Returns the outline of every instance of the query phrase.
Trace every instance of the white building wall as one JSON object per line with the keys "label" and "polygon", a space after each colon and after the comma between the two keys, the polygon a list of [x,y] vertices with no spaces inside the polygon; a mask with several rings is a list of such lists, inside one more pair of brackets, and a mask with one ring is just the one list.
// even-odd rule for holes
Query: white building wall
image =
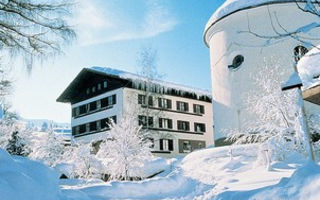
{"label": "white building wall", "polygon": [[[90,122],[95,121],[113,116],[117,116],[117,119],[120,119],[122,117],[123,101],[123,88],[118,88],[120,89],[113,90],[97,96],[77,103],[72,105],[72,108],[78,107],[104,98],[109,96],[116,95],[116,103],[112,108],[100,111],[101,112],[96,112],[92,114],[85,115],[81,117],[74,118],[73,116],[71,119],[71,125],[72,127]],[[97,133],[73,138],[77,141],[91,141],[96,140],[102,137],[106,133],[104,132],[100,132],[102,133]]]}
{"label": "white building wall", "polygon": [[[167,111],[160,111],[156,109],[150,109],[150,116],[154,116],[154,128],[159,128],[158,121],[159,117],[172,119],[173,123],[173,127],[172,131],[157,131],[157,133],[153,134],[154,142],[155,145],[154,150],[159,151],[159,139],[173,139],[173,143],[174,149],[170,154],[163,154],[159,153],[154,155],[165,157],[174,157],[178,155],[185,155],[180,153],[179,152],[178,139],[192,140],[205,141],[206,146],[213,145],[213,129],[212,108],[212,104],[208,102],[201,101],[187,98],[179,97],[168,95],[162,95],[154,94],[154,107],[158,107],[158,101],[155,99],[158,97],[169,99],[172,101],[172,111],[177,111],[176,104],[177,101],[180,101],[189,103],[189,113],[193,113],[193,104],[203,105],[205,110],[205,114],[200,116],[182,113],[179,113]],[[124,88],[124,110],[127,110],[137,117],[145,113],[141,107],[138,103],[138,94],[146,95],[143,91],[138,90],[129,88]],[[194,133],[194,122],[202,123],[206,123],[206,131],[203,135],[197,134],[192,134],[177,132],[172,132],[177,129],[177,120],[188,121],[190,122],[190,131]]]}
{"label": "white building wall", "polygon": [[[275,61],[285,68],[291,73],[294,70],[293,65],[294,61],[293,52],[294,48],[299,45],[305,45],[296,40],[289,37],[282,38],[278,40],[271,40],[268,45],[266,39],[259,38],[254,35],[247,32],[249,27],[254,33],[266,36],[272,36],[277,34],[273,30],[274,26],[277,30],[281,30],[276,20],[288,31],[293,31],[314,21],[319,22],[319,17],[309,14],[298,9],[295,3],[288,3],[284,4],[272,4],[255,8],[239,11],[228,16],[219,21],[208,30],[210,52],[213,94],[213,104],[215,128],[215,140],[224,136],[223,130],[230,129],[241,130],[244,122],[251,118],[247,114],[243,99],[243,95],[247,92],[256,88],[253,84],[252,75],[259,71],[261,66],[266,62]],[[229,70],[227,65],[231,65],[234,57],[239,54],[244,56],[244,62],[238,70]],[[310,38],[319,38],[319,31],[314,30],[309,32],[306,36]],[[318,106],[307,104],[307,110],[314,112],[320,110]],[[309,40],[312,44],[316,45],[320,43],[320,40]],[[273,15],[270,20],[269,14]],[[288,79],[287,75],[283,80]]]}

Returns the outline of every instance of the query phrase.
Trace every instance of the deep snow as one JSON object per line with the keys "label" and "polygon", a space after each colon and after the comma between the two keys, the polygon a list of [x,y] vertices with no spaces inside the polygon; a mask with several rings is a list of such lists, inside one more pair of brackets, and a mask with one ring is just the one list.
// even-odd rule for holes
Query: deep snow
{"label": "deep snow", "polygon": [[130,199],[194,199],[198,200],[203,199],[245,199],[303,199],[305,200],[320,199],[320,166],[314,163],[309,163],[297,154],[292,154],[286,161],[273,163],[269,172],[265,166],[260,163],[256,156],[260,153],[257,145],[252,144],[231,147],[209,148],[191,153],[181,160],[175,160],[175,163],[169,167],[161,161],[155,161],[167,171],[164,174],[144,181],[124,182],[115,181],[106,183],[98,180],[81,180],[77,179],[65,180],[60,180],[60,190],[58,186],[58,177],[55,172],[41,164],[24,158],[16,157],[12,157],[2,150],[0,152],[0,199],[10,200],[13,199],[30,199],[83,200]]}

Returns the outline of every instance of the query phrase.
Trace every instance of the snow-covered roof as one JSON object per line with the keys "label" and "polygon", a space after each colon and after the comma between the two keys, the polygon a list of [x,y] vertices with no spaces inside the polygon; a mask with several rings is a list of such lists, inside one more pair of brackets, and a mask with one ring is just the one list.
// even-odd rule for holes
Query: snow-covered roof
{"label": "snow-covered roof", "polygon": [[[147,78],[136,74],[116,69],[105,67],[104,67],[95,66],[88,69],[92,70],[97,71],[97,72],[116,77],[123,79],[132,81],[133,83],[138,85],[139,84],[147,82]],[[164,81],[160,80],[150,80],[151,85],[154,87],[161,86],[161,88],[160,89],[166,91],[164,90],[173,89],[178,90],[182,92],[194,93],[198,96],[207,96],[211,97],[211,95],[210,91],[191,87],[179,84]]]}
{"label": "snow-covered roof", "polygon": [[[250,8],[269,4],[274,3],[276,3],[295,2],[297,0],[226,0],[225,3],[220,6],[213,14],[207,23],[205,29],[205,36],[207,31],[213,24],[214,24],[221,19],[235,12],[246,9]],[[208,43],[206,40],[204,42]]]}
{"label": "snow-covered roof", "polygon": [[306,55],[301,58],[297,66],[299,74],[303,84],[303,90],[316,86],[320,84],[320,77],[319,79],[320,73],[320,45],[316,47],[315,47],[309,51]]}

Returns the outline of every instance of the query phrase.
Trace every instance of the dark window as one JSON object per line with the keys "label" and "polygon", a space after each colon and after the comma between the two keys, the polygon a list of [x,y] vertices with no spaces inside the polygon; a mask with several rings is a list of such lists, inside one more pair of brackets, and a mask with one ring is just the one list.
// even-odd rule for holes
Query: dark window
{"label": "dark window", "polygon": [[139,121],[138,122],[139,126],[146,126],[147,124],[146,120],[147,122],[147,117],[145,116],[139,115],[138,118]]}
{"label": "dark window", "polygon": [[90,88],[87,88],[86,93],[88,96],[90,93]]}
{"label": "dark window", "polygon": [[100,120],[100,122],[101,130],[105,130],[105,129],[109,128],[108,118]]}
{"label": "dark window", "polygon": [[98,83],[97,88],[99,90],[101,90],[101,83]]}
{"label": "dark window", "polygon": [[138,118],[139,122],[139,126],[147,127],[145,126],[147,126],[147,122],[149,127],[153,127],[153,117],[149,117],[148,119],[148,123],[147,120],[147,116],[139,115]]}
{"label": "dark window", "polygon": [[148,138],[148,139],[151,144],[150,143],[150,148],[154,148],[154,138]]}
{"label": "dark window", "polygon": [[308,49],[306,47],[302,46],[298,46],[294,48],[294,57],[296,64],[308,51]]}
{"label": "dark window", "polygon": [[94,122],[90,122],[90,132],[98,130],[97,129],[97,122],[96,121]]}
{"label": "dark window", "polygon": [[159,142],[160,150],[167,151],[173,151],[173,140],[169,139],[160,139]]}
{"label": "dark window", "polygon": [[148,105],[152,107],[153,105],[153,98],[154,97],[150,96],[148,98]]}
{"label": "dark window", "polygon": [[72,111],[72,117],[75,117],[76,115],[76,108],[73,108]]}
{"label": "dark window", "polygon": [[76,131],[76,127],[72,127],[72,135],[76,135],[77,134]]}
{"label": "dark window", "polygon": [[172,108],[172,101],[168,99],[163,98],[159,98],[158,100],[158,104],[159,108],[170,109]]}
{"label": "dark window", "polygon": [[81,134],[86,132],[86,125],[84,124],[82,125],[80,125],[79,128],[79,133]]}
{"label": "dark window", "polygon": [[108,106],[108,99],[107,98],[103,98],[102,100],[101,98],[101,107],[103,108]]}
{"label": "dark window", "polygon": [[193,131],[198,132],[206,132],[206,129],[205,124],[201,123],[194,123],[194,128],[195,130]]}
{"label": "dark window", "polygon": [[244,57],[241,55],[237,55],[233,60],[232,65],[229,65],[228,68],[231,69],[235,69],[239,68],[244,61]]}
{"label": "dark window", "polygon": [[139,93],[138,98],[138,104],[140,104],[145,105],[146,103],[146,96],[144,95],[140,95]]}
{"label": "dark window", "polygon": [[107,88],[108,84],[107,81],[104,81],[103,86],[105,88]]}
{"label": "dark window", "polygon": [[97,103],[95,100],[93,103],[92,101],[89,105],[89,111],[93,111],[97,109]]}
{"label": "dark window", "polygon": [[202,105],[195,104],[194,103],[193,108],[194,113],[200,114],[204,114],[205,113],[204,106]]}
{"label": "dark window", "polygon": [[92,88],[92,89],[93,94],[96,90],[96,87],[94,85]]}
{"label": "dark window", "polygon": [[188,103],[184,102],[177,101],[177,110],[179,111],[188,112],[189,108],[189,107]]}
{"label": "dark window", "polygon": [[160,118],[159,119],[159,128],[170,129],[172,129],[172,119]]}
{"label": "dark window", "polygon": [[83,105],[79,107],[79,114],[82,115],[80,114],[85,114],[87,112],[86,105]]}
{"label": "dark window", "polygon": [[178,120],[177,122],[178,130],[189,131],[190,130],[190,126],[189,122],[185,121],[182,121]]}

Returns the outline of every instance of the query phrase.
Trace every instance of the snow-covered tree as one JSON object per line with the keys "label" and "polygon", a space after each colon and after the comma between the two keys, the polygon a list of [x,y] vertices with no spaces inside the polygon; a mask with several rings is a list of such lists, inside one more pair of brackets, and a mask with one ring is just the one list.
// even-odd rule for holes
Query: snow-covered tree
{"label": "snow-covered tree", "polygon": [[63,138],[51,132],[38,132],[30,134],[29,142],[27,145],[30,147],[31,151],[29,155],[30,158],[36,160],[42,161],[45,164],[49,166],[54,166],[59,163],[63,161],[63,156],[66,149],[65,142]]}
{"label": "snow-covered tree", "polygon": [[129,180],[130,178],[141,177],[143,176],[141,170],[145,163],[152,158],[150,143],[145,138],[141,131],[141,126],[139,127],[136,119],[128,115],[124,115],[117,123],[111,122],[110,126],[111,130],[107,132],[108,137],[101,143],[97,156],[102,162],[104,166],[104,173],[110,176],[111,179],[125,180]]}
{"label": "snow-covered tree", "polygon": [[88,179],[89,178],[102,178],[103,167],[102,166],[101,161],[97,159],[95,154],[93,152],[93,147],[91,143],[76,143],[71,146],[66,147],[63,157],[63,159],[62,163],[66,163],[73,166],[72,168],[73,170],[71,177],[84,178]]}
{"label": "snow-covered tree", "polygon": [[251,117],[246,123],[240,134],[239,131],[229,131],[229,136],[227,139],[236,143],[266,143],[266,145],[272,160],[279,160],[284,159],[288,152],[293,150],[301,152],[305,152],[304,134],[301,125],[301,121],[302,114],[301,109],[298,104],[298,94],[297,90],[281,91],[282,78],[286,72],[275,63],[266,63],[264,67],[261,67],[260,71],[252,77],[254,85],[259,88],[246,94],[244,99],[246,102],[248,115],[254,116],[254,118]]}

